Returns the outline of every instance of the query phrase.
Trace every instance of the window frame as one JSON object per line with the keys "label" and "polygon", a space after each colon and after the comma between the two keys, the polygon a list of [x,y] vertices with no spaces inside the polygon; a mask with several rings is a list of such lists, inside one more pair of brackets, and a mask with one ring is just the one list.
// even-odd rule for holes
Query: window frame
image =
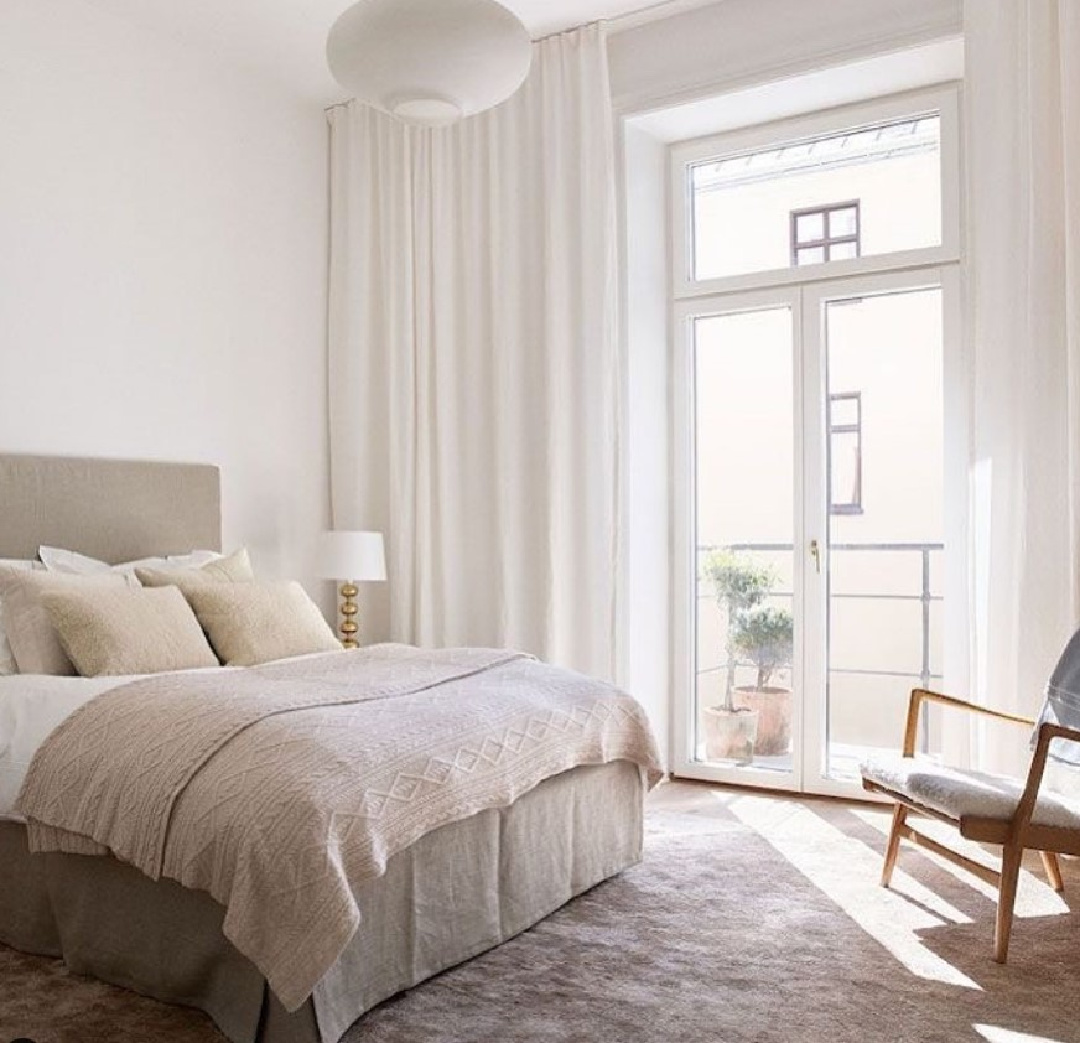
{"label": "window frame", "polygon": [[[855,516],[864,514],[863,499],[863,466],[862,391],[833,393],[828,395],[826,477],[828,488],[828,511],[830,515]],[[838,504],[833,501],[832,473],[833,438],[836,434],[854,434],[856,439],[856,457],[855,496],[851,502]],[[856,418],[853,424],[838,424],[833,421],[832,407],[837,401],[852,401],[856,402]]]}
{"label": "window frame", "polygon": [[[672,145],[669,151],[669,211],[672,215],[671,273],[673,294],[677,300],[753,289],[800,284],[812,281],[959,262],[961,247],[960,150],[959,131],[959,84],[952,83],[934,88],[911,91]],[[826,136],[859,127],[938,114],[941,131],[941,244],[934,246],[700,280],[693,279],[693,204],[692,167],[697,164],[781,146],[800,139]]]}

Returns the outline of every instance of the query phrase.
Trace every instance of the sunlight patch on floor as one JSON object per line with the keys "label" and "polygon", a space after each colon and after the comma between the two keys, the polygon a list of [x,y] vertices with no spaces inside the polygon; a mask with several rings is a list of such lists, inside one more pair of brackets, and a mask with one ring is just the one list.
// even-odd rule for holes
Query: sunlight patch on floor
{"label": "sunlight patch on floor", "polygon": [[945,922],[969,922],[966,917],[906,877],[903,882],[909,896],[941,913],[937,916],[899,894],[879,886],[881,856],[860,840],[853,839],[800,803],[753,796],[742,796],[729,804],[730,811],[769,843],[864,930],[914,974],[925,979],[980,990],[980,986],[921,943],[917,933]]}
{"label": "sunlight patch on floor", "polygon": [[[892,889],[923,906],[942,920],[958,924],[973,923],[972,919],[898,867],[893,874]],[[881,865],[881,856],[872,851],[869,857],[878,859],[873,865],[872,881],[877,886],[880,877]],[[877,813],[867,810],[866,817],[877,815],[883,817],[886,835],[891,821],[891,813]],[[847,843],[863,846],[861,842],[847,836],[841,832]],[[800,804],[786,803],[788,809],[798,809],[804,806]],[[785,813],[778,817],[774,825],[784,821],[789,816]],[[863,817],[863,812],[852,809],[859,817]]]}
{"label": "sunlight patch on floor", "polygon": [[1031,1035],[989,1025],[976,1024],[972,1026],[978,1034],[990,1043],[1062,1043],[1048,1037]]}
{"label": "sunlight patch on floor", "polygon": [[[1059,894],[1052,889],[1042,876],[1024,869],[1021,873],[1014,914],[1018,918],[1031,918],[1067,914],[1070,908]],[[956,830],[946,824],[922,818],[912,820],[919,830],[965,855],[996,869],[1000,864],[985,848],[959,836]],[[918,854],[948,872],[996,905],[998,889],[944,858],[920,847]],[[887,837],[891,825],[891,815],[862,809],[852,809],[854,815]],[[901,844],[900,866],[915,848],[909,841]]]}

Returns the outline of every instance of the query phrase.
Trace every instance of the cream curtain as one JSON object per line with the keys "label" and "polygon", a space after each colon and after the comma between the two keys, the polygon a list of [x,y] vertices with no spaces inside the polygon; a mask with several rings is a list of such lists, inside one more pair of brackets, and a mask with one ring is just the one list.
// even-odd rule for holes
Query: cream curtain
{"label": "cream curtain", "polygon": [[[967,0],[965,7],[967,70],[965,89],[967,216],[966,324],[971,461],[968,524],[972,683],[979,698],[988,704],[1032,715],[1037,711],[1048,675],[1068,636],[1080,622],[1080,238],[1080,4],[1072,0]],[[972,762],[1013,772],[1026,761],[1025,736],[973,729],[953,738]]]}
{"label": "cream curtain", "polygon": [[545,659],[605,677],[614,674],[618,516],[618,374],[615,183],[612,122],[603,31],[594,25],[535,44],[533,70],[521,91],[501,107],[452,128],[428,131],[409,128],[356,103],[331,109],[330,407],[333,516],[336,527],[377,528],[386,532],[389,576],[385,605],[372,607],[367,634],[429,645],[505,645],[534,652]]}

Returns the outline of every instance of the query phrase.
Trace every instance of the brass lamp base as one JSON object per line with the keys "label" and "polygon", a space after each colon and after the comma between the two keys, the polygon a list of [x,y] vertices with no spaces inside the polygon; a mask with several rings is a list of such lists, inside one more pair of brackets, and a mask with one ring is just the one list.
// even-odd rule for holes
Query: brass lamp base
{"label": "brass lamp base", "polygon": [[340,626],[341,644],[346,649],[354,649],[358,647],[356,636],[358,632],[358,625],[355,618],[358,612],[358,606],[356,602],[358,587],[352,582],[341,585],[340,592],[343,600],[340,607],[340,611],[343,618]]}

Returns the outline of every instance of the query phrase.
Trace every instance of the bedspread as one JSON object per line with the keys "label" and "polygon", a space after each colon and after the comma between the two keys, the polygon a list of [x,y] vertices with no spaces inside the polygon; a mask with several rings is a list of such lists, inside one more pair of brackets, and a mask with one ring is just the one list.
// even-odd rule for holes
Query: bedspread
{"label": "bedspread", "polygon": [[287,1010],[298,1009],[349,942],[361,920],[353,889],[383,872],[388,858],[431,830],[484,809],[507,805],[544,779],[575,766],[624,759],[636,762],[654,783],[661,775],[656,748],[643,711],[634,699],[610,685],[508,652],[474,649],[424,651],[406,646],[385,645],[219,674],[172,674],[143,679],[100,695],[66,719],[41,746],[30,767],[17,805],[27,820],[31,849],[113,854],[155,879],[165,876],[209,893],[225,907],[224,934],[259,968]]}

